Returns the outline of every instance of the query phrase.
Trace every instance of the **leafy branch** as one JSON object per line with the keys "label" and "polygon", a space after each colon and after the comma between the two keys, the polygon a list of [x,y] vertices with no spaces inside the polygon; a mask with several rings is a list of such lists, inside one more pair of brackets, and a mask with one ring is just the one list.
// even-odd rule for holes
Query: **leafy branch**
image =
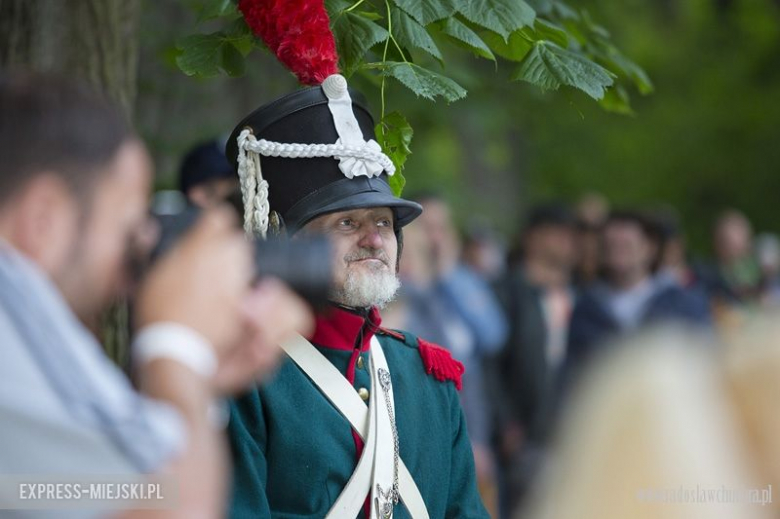
{"label": "leafy branch", "polygon": [[[325,0],[340,59],[340,70],[347,77],[357,74],[380,77],[381,116],[376,131],[379,142],[396,164],[397,172],[394,188],[398,191],[403,185],[402,167],[410,152],[411,126],[399,113],[386,113],[386,82],[390,77],[420,97],[435,101],[440,98],[450,103],[466,96],[467,90],[435,67],[444,70],[444,58],[439,47],[444,44],[467,51],[479,58],[514,65],[510,80],[527,82],[547,91],[567,88],[581,91],[600,103],[604,109],[625,114],[631,113],[629,90],[633,88],[644,95],[653,91],[653,85],[644,70],[628,58],[612,43],[608,31],[594,22],[587,11],[574,9],[561,0],[357,0],[351,3],[345,0]],[[232,76],[244,74],[245,58],[256,48],[263,48],[263,43],[252,35],[231,0],[203,0],[195,7],[199,21],[222,19],[228,24],[223,31],[188,36],[177,43],[176,63],[186,75],[211,78],[223,71]]]}

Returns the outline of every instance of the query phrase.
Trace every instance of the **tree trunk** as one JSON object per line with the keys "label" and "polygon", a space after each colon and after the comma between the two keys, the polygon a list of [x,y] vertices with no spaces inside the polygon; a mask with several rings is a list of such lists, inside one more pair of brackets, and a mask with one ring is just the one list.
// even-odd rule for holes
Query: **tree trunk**
{"label": "tree trunk", "polygon": [[[22,68],[54,73],[85,80],[119,103],[128,118],[132,118],[137,85],[138,45],[138,19],[140,12],[140,0],[0,0],[0,67],[5,69]],[[119,302],[109,311],[97,328],[107,352],[120,365],[126,365],[129,351],[128,307],[126,302]]]}

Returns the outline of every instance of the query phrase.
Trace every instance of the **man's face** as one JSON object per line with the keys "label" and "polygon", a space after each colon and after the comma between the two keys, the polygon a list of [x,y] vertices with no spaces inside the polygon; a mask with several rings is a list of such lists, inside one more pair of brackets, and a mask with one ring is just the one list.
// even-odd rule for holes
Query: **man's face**
{"label": "man's face", "polygon": [[607,224],[603,232],[604,260],[607,270],[618,275],[637,272],[644,270],[649,272],[652,259],[653,250],[652,245],[638,224],[631,222],[616,221]]}
{"label": "man's face", "polygon": [[576,247],[574,231],[570,227],[563,225],[550,224],[540,226],[530,232],[527,240],[528,254],[537,256],[537,257],[559,269],[569,269],[573,266],[576,256]]}
{"label": "man's face", "polygon": [[460,244],[453,224],[449,208],[444,202],[437,200],[429,200],[424,202],[424,210],[419,219],[421,225],[424,229],[432,246],[434,255],[438,258],[451,256],[456,257],[459,253]]}
{"label": "man's face", "polygon": [[719,256],[722,260],[727,262],[746,257],[751,253],[752,243],[752,232],[749,222],[742,217],[732,216],[733,217],[723,219],[719,224],[716,230],[716,249]]}
{"label": "man's face", "polygon": [[91,321],[114,298],[128,290],[130,283],[129,265],[132,255],[145,253],[154,240],[154,233],[150,231],[147,213],[150,184],[152,176],[150,160],[142,144],[136,141],[129,141],[120,148],[114,160],[94,187],[88,206],[82,209],[82,225],[73,241],[70,252],[61,269],[55,275],[55,279],[74,311],[84,320]]}
{"label": "man's face", "polygon": [[333,250],[334,284],[331,296],[335,302],[358,308],[373,306],[382,307],[393,299],[399,285],[396,273],[397,250],[398,245],[394,231],[394,220],[392,211],[387,207],[347,210],[346,211],[324,215],[313,220],[304,227],[304,231],[322,233],[330,238]]}

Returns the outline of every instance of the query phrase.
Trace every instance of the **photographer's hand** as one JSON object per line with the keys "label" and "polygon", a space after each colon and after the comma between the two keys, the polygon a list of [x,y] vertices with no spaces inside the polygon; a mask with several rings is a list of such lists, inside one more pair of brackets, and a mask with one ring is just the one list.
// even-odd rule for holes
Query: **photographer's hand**
{"label": "photographer's hand", "polygon": [[310,308],[305,302],[282,283],[269,277],[261,281],[244,300],[243,312],[245,320],[245,332],[243,338],[232,352],[221,360],[214,382],[217,391],[223,394],[234,393],[257,381],[257,379],[275,368],[282,350],[277,346],[292,334],[297,333],[308,335],[313,329],[314,320]]}
{"label": "photographer's hand", "polygon": [[139,328],[157,323],[170,322],[186,326],[199,334],[212,345],[219,359],[230,351],[241,337],[244,318],[241,310],[253,275],[251,248],[235,225],[235,218],[228,210],[220,208],[203,212],[198,221],[182,239],[155,264],[141,285],[136,302],[136,322]]}

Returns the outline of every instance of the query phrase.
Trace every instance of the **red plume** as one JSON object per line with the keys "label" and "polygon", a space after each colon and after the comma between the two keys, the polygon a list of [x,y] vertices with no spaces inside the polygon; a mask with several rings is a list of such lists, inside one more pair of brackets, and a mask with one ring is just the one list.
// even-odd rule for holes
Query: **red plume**
{"label": "red plume", "polygon": [[323,0],[240,0],[238,6],[250,28],[260,38],[285,66],[291,70],[303,85],[319,85],[330,75],[338,73],[338,60],[333,33],[331,32],[329,19]]}

